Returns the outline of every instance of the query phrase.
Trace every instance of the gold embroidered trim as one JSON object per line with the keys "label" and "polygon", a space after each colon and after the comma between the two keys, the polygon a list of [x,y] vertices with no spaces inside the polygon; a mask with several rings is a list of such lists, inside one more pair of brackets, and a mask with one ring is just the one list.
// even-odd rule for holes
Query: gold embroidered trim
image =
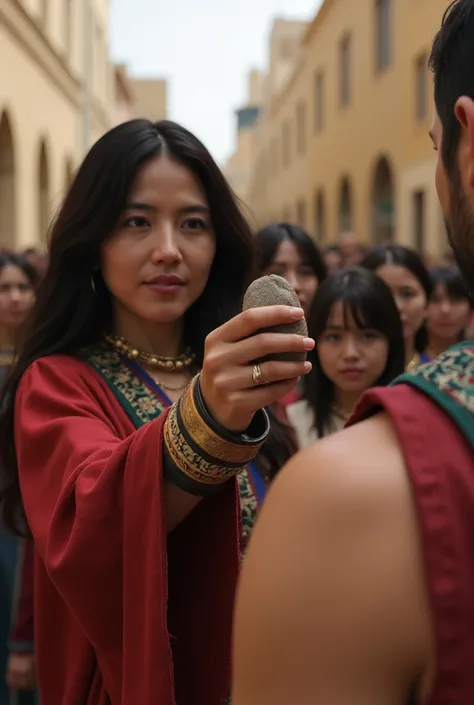
{"label": "gold embroidered trim", "polygon": [[201,457],[189,446],[180,429],[177,419],[177,404],[173,404],[164,425],[164,441],[171,460],[177,467],[182,472],[195,481],[207,485],[216,485],[221,484],[242,471],[242,467],[234,467],[230,468],[219,464],[214,464],[207,461]]}
{"label": "gold embroidered trim", "polygon": [[194,397],[194,387],[199,378],[195,377],[183,394],[180,400],[180,411],[183,424],[187,432],[198,447],[202,449],[204,453],[224,463],[239,464],[245,465],[256,456],[262,444],[261,443],[242,445],[230,442],[222,438],[207,425],[196,407]]}

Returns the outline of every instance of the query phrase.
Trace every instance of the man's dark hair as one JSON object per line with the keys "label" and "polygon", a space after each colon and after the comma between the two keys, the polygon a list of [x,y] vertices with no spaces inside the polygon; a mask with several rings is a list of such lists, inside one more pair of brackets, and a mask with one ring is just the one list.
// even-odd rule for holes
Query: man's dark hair
{"label": "man's dark hair", "polygon": [[434,93],[436,109],[443,129],[441,156],[448,175],[454,175],[455,160],[460,138],[460,125],[454,113],[456,101],[463,95],[474,99],[474,0],[454,0],[444,14],[441,28],[435,37],[429,63],[434,75]]}

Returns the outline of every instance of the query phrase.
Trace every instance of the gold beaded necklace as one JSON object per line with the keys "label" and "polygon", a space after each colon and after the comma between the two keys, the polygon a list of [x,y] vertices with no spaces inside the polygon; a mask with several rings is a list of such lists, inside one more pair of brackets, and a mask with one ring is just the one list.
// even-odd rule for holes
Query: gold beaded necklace
{"label": "gold beaded necklace", "polygon": [[[166,372],[181,372],[189,368],[195,360],[195,355],[188,349],[177,357],[165,357],[142,351],[132,345],[123,337],[106,334],[103,339],[122,355],[129,359],[149,368]],[[179,391],[179,389],[175,389],[172,391]]]}
{"label": "gold beaded necklace", "polygon": [[406,366],[406,372],[410,372],[415,368],[421,363],[421,359],[419,353],[416,352],[410,361]]}

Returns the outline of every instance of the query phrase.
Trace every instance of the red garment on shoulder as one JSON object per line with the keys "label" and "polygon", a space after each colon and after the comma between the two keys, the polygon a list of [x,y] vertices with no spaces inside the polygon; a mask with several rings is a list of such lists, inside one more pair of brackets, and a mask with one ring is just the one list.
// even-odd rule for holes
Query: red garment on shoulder
{"label": "red garment on shoulder", "polygon": [[239,562],[239,505],[235,483],[231,483],[218,495],[205,501],[167,538],[162,493],[162,428],[166,414],[137,430],[104,382],[86,363],[68,356],[54,356],[36,361],[24,375],[16,398],[15,437],[22,494],[37,553],[35,569],[35,646],[41,702],[52,705],[223,705],[230,683],[230,651],[233,602]]}
{"label": "red garment on shoulder", "polygon": [[411,483],[417,510],[436,644],[436,676],[429,705],[467,705],[474,702],[474,451],[451,417],[427,395],[409,385],[401,384],[394,387],[368,390],[364,395],[348,425],[353,424],[383,409],[389,414],[397,432]]}

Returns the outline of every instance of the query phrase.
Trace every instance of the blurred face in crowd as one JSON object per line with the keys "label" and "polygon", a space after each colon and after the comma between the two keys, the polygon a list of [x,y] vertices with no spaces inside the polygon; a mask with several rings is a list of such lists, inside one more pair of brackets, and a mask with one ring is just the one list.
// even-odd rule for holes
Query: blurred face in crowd
{"label": "blurred face in crowd", "polygon": [[464,331],[468,325],[471,315],[471,307],[467,298],[463,296],[454,296],[449,293],[443,283],[438,283],[431,298],[428,308],[427,329],[430,337],[440,341],[446,340],[448,345],[462,338]]}
{"label": "blurred face in crowd", "polygon": [[410,270],[403,266],[387,263],[377,269],[376,274],[382,278],[391,290],[399,311],[403,327],[405,341],[412,346],[417,331],[421,328],[427,313],[427,307],[428,303],[426,294],[424,289],[420,282]]}
{"label": "blurred face in crowd", "polygon": [[11,265],[6,265],[0,272],[0,329],[10,334],[14,333],[23,323],[34,301],[34,291],[33,286],[26,275],[21,268]]}
{"label": "blurred face in crowd", "polygon": [[340,250],[336,249],[330,249],[325,252],[324,257],[325,261],[328,271],[333,271],[341,269],[343,266],[343,259]]}
{"label": "blurred face in crowd", "polygon": [[301,306],[307,315],[318,286],[318,279],[313,269],[309,263],[303,259],[302,254],[294,242],[288,239],[284,239],[281,243],[276,251],[272,263],[264,274],[276,274],[286,279],[293,288],[298,296]]}

